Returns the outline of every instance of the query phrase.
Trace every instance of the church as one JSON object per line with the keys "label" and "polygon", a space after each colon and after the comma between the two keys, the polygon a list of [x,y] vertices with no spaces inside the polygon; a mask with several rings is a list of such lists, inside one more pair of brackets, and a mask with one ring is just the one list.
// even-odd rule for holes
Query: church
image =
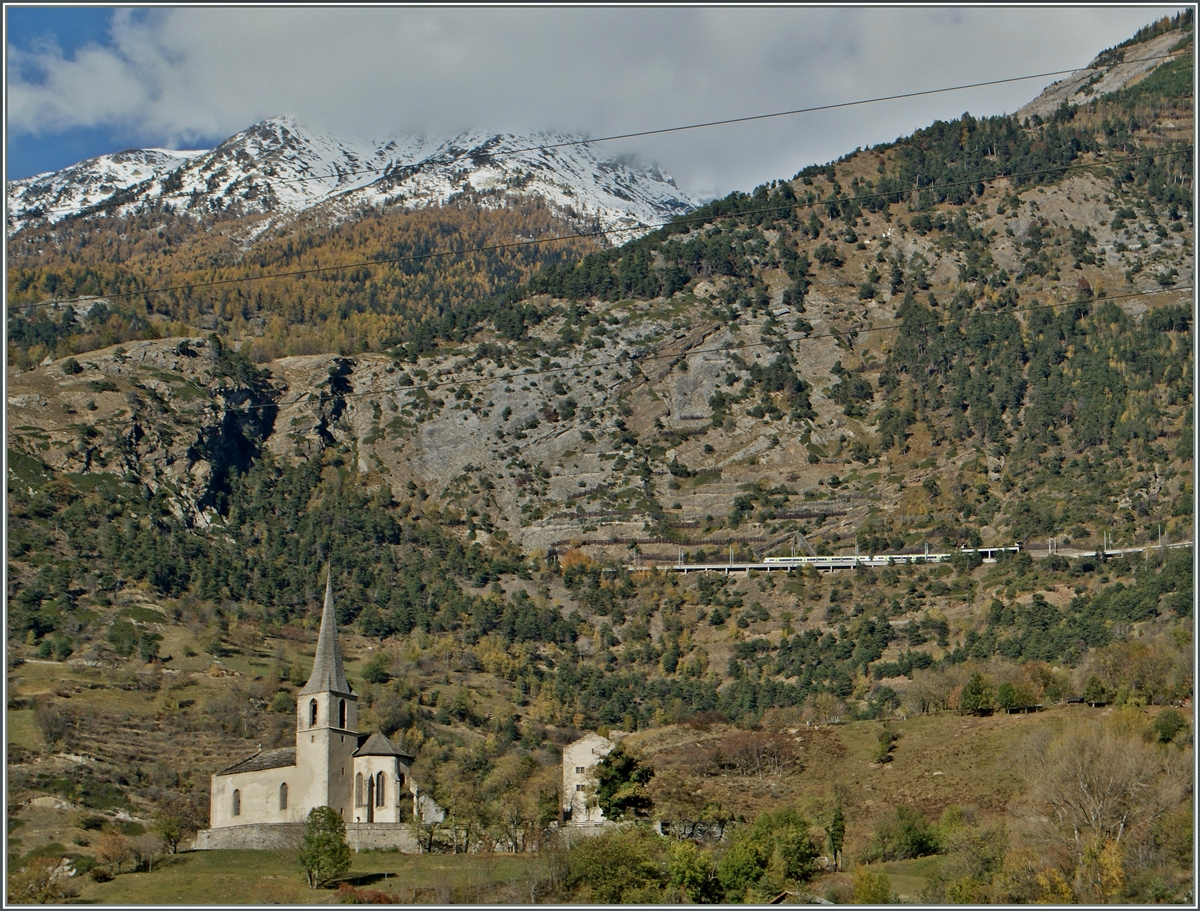
{"label": "church", "polygon": [[212,775],[211,783],[210,828],[197,834],[196,849],[288,847],[295,842],[312,808],[329,805],[343,817],[351,847],[417,849],[410,822],[415,814],[428,821],[439,821],[443,811],[417,788],[409,773],[413,757],[394,745],[383,733],[358,733],[357,698],[346,678],[338,635],[330,579],[327,586],[315,658],[310,678],[296,698],[296,746],[262,751]]}

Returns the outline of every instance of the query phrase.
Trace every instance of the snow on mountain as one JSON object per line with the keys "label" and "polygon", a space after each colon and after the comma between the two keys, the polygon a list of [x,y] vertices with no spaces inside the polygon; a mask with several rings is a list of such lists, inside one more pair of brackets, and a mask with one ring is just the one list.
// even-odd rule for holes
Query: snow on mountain
{"label": "snow on mountain", "polygon": [[211,151],[130,150],[89,160],[63,170],[8,183],[8,235],[28,225],[51,223],[74,216],[132,212],[150,204],[181,212],[228,212],[232,214],[297,213],[320,206],[341,217],[362,206],[402,206],[409,209],[440,205],[466,193],[486,205],[521,196],[538,196],[581,220],[598,222],[618,244],[696,205],[662,172],[600,157],[591,146],[575,144],[583,137],[549,133],[505,134],[473,131],[442,142],[411,136],[377,142],[345,139],[303,128],[291,117],[269,119],[234,135]]}
{"label": "snow on mountain", "polygon": [[111,198],[115,193],[151,180],[157,175],[180,167],[193,157],[204,155],[206,151],[180,152],[157,149],[138,150],[131,149],[87,160],[57,172],[48,172],[8,183],[9,232],[25,223],[45,217],[51,222],[84,211]]}

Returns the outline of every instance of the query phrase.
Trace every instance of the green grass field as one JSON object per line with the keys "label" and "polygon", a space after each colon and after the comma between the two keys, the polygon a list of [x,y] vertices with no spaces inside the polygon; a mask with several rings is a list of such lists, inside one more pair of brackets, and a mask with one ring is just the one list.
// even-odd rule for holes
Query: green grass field
{"label": "green grass field", "polygon": [[43,738],[35,723],[33,709],[14,710],[10,709],[6,711],[6,735],[8,743],[18,745],[28,749],[34,750],[42,748],[44,744]]}
{"label": "green grass field", "polygon": [[[119,905],[142,904],[320,904],[336,902],[336,888],[309,889],[290,852],[221,850],[182,853],[160,859],[152,872],[121,874],[109,883],[98,883],[82,877],[79,900],[88,903]],[[352,856],[352,869],[340,879],[358,887],[390,892],[402,903],[434,903],[477,900],[510,892],[513,900],[519,901],[536,859],[526,855],[407,855],[385,852],[366,852]]]}

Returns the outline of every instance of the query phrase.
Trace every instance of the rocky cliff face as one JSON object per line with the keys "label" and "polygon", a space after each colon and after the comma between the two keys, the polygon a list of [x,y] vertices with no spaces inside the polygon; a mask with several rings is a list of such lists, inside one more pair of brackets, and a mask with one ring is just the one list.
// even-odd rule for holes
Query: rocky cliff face
{"label": "rocky cliff face", "polygon": [[1036,98],[1018,110],[1017,115],[1020,119],[1036,115],[1049,119],[1063,104],[1083,105],[1091,100],[1133,85],[1161,66],[1167,57],[1185,36],[1180,30],[1172,30],[1146,41],[1118,51],[1108,51],[1098,57],[1091,66],[1051,85]]}
{"label": "rocky cliff face", "polygon": [[[731,325],[696,318],[670,319],[644,303],[595,310],[604,340],[554,359],[525,357],[515,350],[480,358],[474,349],[403,365],[384,355],[290,357],[265,365],[266,378],[254,381],[223,374],[213,344],[201,338],[138,342],[48,364],[10,378],[8,398],[14,443],[61,473],[134,475],[154,493],[162,492],[196,526],[215,521],[226,474],[266,452],[281,460],[315,458],[330,445],[351,452],[358,470],[406,496],[411,483],[444,503],[448,519],[505,532],[528,550],[587,540],[604,541],[661,536],[668,527],[699,529],[706,517],[727,515],[740,486],[767,477],[786,481],[794,499],[830,470],[807,457],[814,447],[848,445],[865,431],[821,391],[834,362],[846,356],[828,336],[803,343],[802,372],[810,378],[817,421],[801,435],[797,426],[738,414],[714,430],[711,398],[736,375],[776,357],[757,340],[768,321],[793,345],[811,333],[788,328],[796,318],[786,307]],[[563,317],[539,328],[550,339],[565,327]]]}
{"label": "rocky cliff face", "polygon": [[[646,551],[674,557],[678,546],[721,545],[735,540],[761,551],[786,542],[798,526],[836,540],[853,533],[870,515],[904,517],[930,511],[930,495],[918,492],[926,479],[948,485],[969,461],[985,483],[999,481],[1007,463],[1003,448],[938,449],[945,427],[916,428],[902,448],[879,447],[884,366],[893,345],[906,283],[860,295],[860,280],[890,263],[901,264],[941,298],[952,293],[978,253],[880,217],[863,215],[854,242],[838,242],[843,264],[815,267],[803,306],[788,303],[789,274],[766,254],[757,267],[762,299],[745,299],[734,276],[709,276],[667,299],[533,303],[551,314],[520,342],[507,342],[490,328],[410,364],[385,355],[287,357],[256,368],[203,338],[137,342],[9,375],[10,442],[64,473],[108,472],[137,478],[199,527],[218,520],[227,475],[266,453],[279,460],[312,459],[334,446],[350,455],[360,474],[406,498],[415,490],[439,503],[448,522],[479,538],[502,532],[528,552],[582,542],[623,555],[635,541]],[[1191,282],[1190,233],[1157,235],[1135,250],[1130,237],[1146,228],[1114,220],[1103,177],[1083,173],[1052,188],[1026,188],[1018,205],[984,205],[963,214],[965,228],[986,241],[993,270],[1022,271],[1034,233],[1069,270],[1074,226],[1088,224],[1090,262],[1070,279],[1071,291],[1125,288],[1118,305],[1133,318],[1170,299],[1138,296],[1168,281]],[[863,380],[864,398],[852,407],[835,390],[843,376]],[[1135,267],[1149,257],[1175,276],[1163,280]],[[1053,293],[1053,286],[1032,275],[1021,296]],[[779,232],[769,228],[755,244],[774,250]],[[1003,526],[982,529],[989,542],[1006,538]]]}
{"label": "rocky cliff face", "polygon": [[207,527],[216,516],[229,471],[245,470],[274,430],[276,391],[268,381],[254,376],[231,376],[218,346],[203,338],[136,342],[62,360],[12,378],[7,400],[11,447],[40,459],[55,473],[83,475],[106,473],[144,484],[152,494],[163,496],[176,514],[196,526]]}
{"label": "rocky cliff face", "polygon": [[[365,478],[402,498],[432,499],[449,525],[471,540],[503,535],[527,552],[581,542],[622,557],[634,546],[665,556],[738,542],[764,553],[802,532],[843,548],[869,523],[898,539],[978,537],[991,545],[1069,524],[1076,535],[1094,534],[1144,485],[1160,500],[1188,495],[1178,478],[1166,496],[1155,460],[1190,460],[1184,386],[1190,384],[1190,322],[1181,311],[1195,274],[1185,150],[1164,143],[1191,129],[1175,62],[1170,80],[1156,75],[1156,108],[1137,98],[1082,112],[1069,169],[1043,157],[1051,130],[1060,149],[1068,126],[962,123],[963,134],[986,125],[991,141],[973,140],[980,175],[992,174],[998,136],[1011,168],[1045,167],[1042,183],[990,175],[940,202],[928,192],[876,192],[890,169],[903,177],[915,152],[906,143],[862,152],[763,190],[762,200],[790,200],[769,218],[725,215],[565,269],[554,298],[534,295],[511,313],[517,329],[486,317],[403,356],[304,354],[253,366],[209,337],[143,341],[55,360],[9,376],[9,443],[66,475],[109,473],[139,481],[197,527],[219,522],[228,476],[264,456],[284,461],[317,458],[332,447]],[[1048,458],[1080,467],[1101,443],[1122,454],[1124,476],[1084,514],[1067,508],[1078,487],[1039,473],[1038,516],[1022,501]],[[493,168],[496,143],[463,143],[444,154]],[[1160,148],[1161,162],[1141,154],[1137,173],[1111,171],[1118,148]],[[1183,39],[1170,33],[1127,50],[1139,60]],[[1157,121],[1121,119],[1129,103],[1159,112]],[[926,174],[939,140],[932,130],[920,137]],[[1166,365],[1158,374],[1135,377],[1150,361]],[[958,168],[958,139],[944,157]],[[1044,429],[1026,432],[1031,414]]]}

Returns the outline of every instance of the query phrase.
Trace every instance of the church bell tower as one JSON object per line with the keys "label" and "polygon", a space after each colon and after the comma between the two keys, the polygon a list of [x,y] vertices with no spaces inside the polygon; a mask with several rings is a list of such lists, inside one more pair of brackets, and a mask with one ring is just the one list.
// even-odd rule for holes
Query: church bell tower
{"label": "church bell tower", "polygon": [[352,756],[358,745],[357,720],[357,698],[346,679],[337,631],[330,573],[328,578],[320,629],[312,674],[297,696],[296,762],[302,783],[301,807],[305,816],[312,808],[327,805],[340,812],[344,820],[352,820],[353,765]]}

